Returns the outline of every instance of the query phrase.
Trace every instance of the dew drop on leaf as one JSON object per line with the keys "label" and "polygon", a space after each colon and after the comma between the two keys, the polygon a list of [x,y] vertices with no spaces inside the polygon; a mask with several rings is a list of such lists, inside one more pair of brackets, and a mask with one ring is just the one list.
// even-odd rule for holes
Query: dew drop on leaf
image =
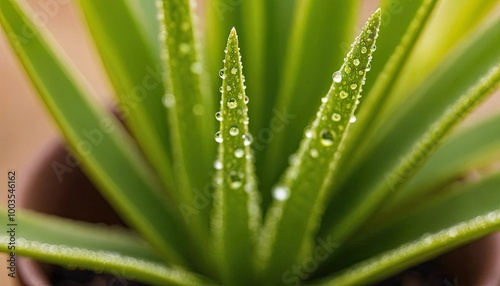
{"label": "dew drop on leaf", "polygon": [[234,151],[234,156],[237,158],[242,158],[244,155],[244,150],[239,148]]}
{"label": "dew drop on leaf", "polygon": [[232,136],[237,136],[239,134],[239,130],[238,127],[234,126],[230,128],[229,133]]}
{"label": "dew drop on leaf", "polygon": [[220,112],[216,112],[215,115],[215,117],[217,121],[222,121],[223,117],[222,119],[222,112],[218,111]]}
{"label": "dew drop on leaf", "polygon": [[333,143],[333,136],[332,132],[326,129],[325,129],[321,131],[320,138],[321,144],[324,146],[331,146]]}
{"label": "dew drop on leaf", "polygon": [[231,72],[233,75],[237,73],[237,69],[236,68],[232,68]]}
{"label": "dew drop on leaf", "polygon": [[354,59],[353,62],[354,65],[357,66],[361,63],[360,62],[359,59]]}
{"label": "dew drop on leaf", "polygon": [[219,131],[215,133],[215,141],[218,143],[222,143],[223,141],[222,135],[220,131]]}
{"label": "dew drop on leaf", "polygon": [[225,78],[225,74],[224,69],[221,69],[219,72],[219,77],[223,79]]}
{"label": "dew drop on leaf", "polygon": [[351,83],[350,88],[354,90],[355,89],[357,88],[357,84],[352,84]]}
{"label": "dew drop on leaf", "polygon": [[241,178],[239,174],[235,172],[231,172],[230,174],[230,178],[231,182],[230,181],[230,186],[232,189],[236,189],[242,186],[242,183]]}
{"label": "dew drop on leaf", "polygon": [[335,71],[337,72],[333,73],[332,77],[334,82],[336,83],[340,83],[342,80],[342,75],[340,71]]}
{"label": "dew drop on leaf", "polygon": [[371,52],[373,52],[377,49],[376,45],[374,45],[370,48]]}
{"label": "dew drop on leaf", "polygon": [[276,186],[273,190],[272,195],[273,193],[273,198],[279,201],[283,201],[289,198],[290,194],[290,190],[286,187],[282,186]]}
{"label": "dew drop on leaf", "polygon": [[219,89],[219,90],[222,94],[223,91],[223,89],[222,85]]}
{"label": "dew drop on leaf", "polygon": [[336,122],[340,121],[341,119],[341,115],[337,113],[334,113],[332,116],[332,120]]}
{"label": "dew drop on leaf", "polygon": [[312,138],[313,133],[311,129],[309,128],[307,129],[306,129],[305,133],[305,137],[308,138]]}
{"label": "dew drop on leaf", "polygon": [[343,99],[347,98],[348,94],[346,91],[341,91],[340,94],[340,98]]}
{"label": "dew drop on leaf", "polygon": [[349,122],[352,123],[356,122],[357,119],[355,115],[352,115],[350,118]]}
{"label": "dew drop on leaf", "polygon": [[367,48],[366,47],[362,47],[361,49],[361,53],[364,54],[367,52]]}
{"label": "dew drop on leaf", "polygon": [[230,91],[232,89],[231,86],[228,85],[226,88],[227,91]]}
{"label": "dew drop on leaf", "polygon": [[252,136],[249,134],[245,134],[243,135],[242,136],[245,147],[246,146],[252,145],[251,144],[253,140]]}
{"label": "dew drop on leaf", "polygon": [[249,98],[250,97],[246,96],[244,98],[244,103],[247,104],[248,104],[249,100]]}
{"label": "dew drop on leaf", "polygon": [[214,168],[217,170],[221,170],[223,166],[221,161],[220,160],[216,160],[215,162],[214,160]]}
{"label": "dew drop on leaf", "polygon": [[234,98],[230,98],[227,102],[227,106],[231,109],[233,109],[237,107],[237,100]]}

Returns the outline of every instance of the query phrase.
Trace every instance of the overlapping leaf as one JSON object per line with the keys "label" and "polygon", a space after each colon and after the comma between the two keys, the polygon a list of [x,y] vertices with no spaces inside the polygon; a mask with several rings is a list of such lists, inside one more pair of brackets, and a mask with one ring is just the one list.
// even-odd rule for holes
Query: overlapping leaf
{"label": "overlapping leaf", "polygon": [[274,201],[269,212],[263,232],[263,236],[259,246],[260,257],[266,283],[278,283],[283,273],[295,263],[300,263],[302,258],[309,253],[314,235],[317,229],[325,202],[331,195],[328,191],[331,184],[330,180],[335,171],[336,165],[344,139],[350,124],[355,122],[354,111],[359,102],[360,94],[372,56],[380,24],[380,9],[368,21],[361,33],[356,39],[340,70],[333,74],[333,83],[328,94],[322,100],[322,104],[312,125],[306,132],[295,159],[273,191]]}

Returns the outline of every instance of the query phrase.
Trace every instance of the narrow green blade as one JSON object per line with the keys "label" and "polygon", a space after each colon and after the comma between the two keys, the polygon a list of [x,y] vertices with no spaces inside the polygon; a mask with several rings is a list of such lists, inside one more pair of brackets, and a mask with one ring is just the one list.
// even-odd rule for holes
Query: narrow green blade
{"label": "narrow green blade", "polygon": [[173,206],[167,204],[156,179],[130,137],[117,120],[103,108],[88,100],[87,95],[91,93],[74,71],[61,61],[60,56],[61,52],[54,48],[54,44],[42,29],[37,29],[20,7],[20,2],[9,0],[0,0],[0,21],[13,48],[49,111],[56,121],[69,144],[81,160],[85,172],[124,220],[155,246],[164,257],[173,262],[183,263],[190,250],[189,242],[176,217],[169,211]]}
{"label": "narrow green blade", "polygon": [[[167,124],[165,123],[166,111],[161,102],[165,93],[162,80],[163,71],[159,59],[159,55],[153,54],[158,50],[154,46],[157,42],[151,42],[145,24],[133,1],[114,1],[82,0],[79,1],[91,33],[105,67],[113,85],[120,104],[117,109],[120,116],[126,122],[147,158],[156,171],[169,195],[178,201],[175,190],[169,148]],[[109,11],[114,11],[110,15]]]}
{"label": "narrow green blade", "polygon": [[217,249],[220,254],[221,266],[225,281],[229,285],[255,285],[255,279],[253,263],[253,251],[260,223],[260,214],[256,181],[250,148],[251,138],[248,127],[247,103],[248,99],[244,87],[244,80],[236,30],[233,27],[228,40],[224,68],[220,71],[223,78],[221,108],[218,118],[220,122],[220,130],[216,135],[216,140],[220,142],[218,159],[215,163],[215,167],[218,171],[216,178],[216,196],[213,223],[215,240]]}
{"label": "narrow green blade", "polygon": [[[394,110],[391,116],[365,136],[365,145],[368,151],[364,152],[359,164],[350,172],[348,181],[338,188],[346,191],[332,201],[327,215],[329,219],[323,228],[323,233],[329,232],[336,240],[342,241],[364,222],[390,193],[398,190],[425,161],[436,147],[441,139],[448,134],[451,128],[458,123],[461,117],[466,114],[491,92],[498,83],[498,68],[500,53],[496,43],[500,41],[500,19],[477,35],[475,39],[451,54],[441,66],[429,76],[427,81],[412,93],[409,100]],[[485,86],[483,80],[489,81]]]}
{"label": "narrow green blade", "polygon": [[193,197],[195,192],[205,190],[210,182],[209,173],[215,152],[215,146],[213,135],[215,131],[213,117],[215,112],[210,91],[206,83],[203,63],[200,58],[199,45],[195,32],[193,17],[189,0],[164,0],[158,2],[160,12],[159,16],[160,20],[164,63],[167,71],[166,75],[167,91],[164,102],[168,109],[173,156],[178,189],[177,192],[183,195],[183,205],[196,209],[199,214],[195,216],[184,217],[192,232],[203,237],[208,237],[207,233],[209,222],[209,205],[200,208],[195,205]]}
{"label": "narrow green blade", "polygon": [[[209,283],[206,279],[175,267],[165,265],[161,261],[161,257],[141,239],[134,233],[120,227],[105,226],[64,219],[57,217],[23,210],[14,217],[14,222],[20,227],[16,229],[16,240],[12,245],[9,234],[3,234],[0,238],[0,251],[8,253],[14,251],[18,255],[30,257],[41,261],[59,265],[65,267],[89,269],[98,272],[104,272],[124,277],[128,277],[135,280],[158,285],[197,285]],[[0,209],[2,225],[7,225],[7,213],[6,209]]]}
{"label": "narrow green blade", "polygon": [[[291,30],[290,38],[284,61],[282,76],[278,82],[277,97],[276,102],[273,106],[272,101],[267,103],[268,107],[264,114],[272,114],[272,118],[267,119],[273,135],[269,147],[263,155],[258,168],[263,190],[270,190],[272,185],[287,166],[288,158],[298,147],[304,129],[316,112],[317,107],[314,103],[327,93],[330,85],[326,75],[343,63],[343,56],[350,50],[349,41],[351,40],[357,14],[359,1],[327,0],[304,0],[298,2]],[[265,192],[264,205],[269,204],[271,198],[269,192]],[[288,122],[283,122],[283,117],[276,114],[285,114],[293,119]],[[274,108],[273,112],[270,107]]]}
{"label": "narrow green blade", "polygon": [[305,132],[305,136],[296,155],[296,162],[289,167],[278,185],[273,190],[274,201],[268,213],[259,247],[259,253],[266,283],[274,284],[279,283],[282,274],[295,263],[300,263],[304,256],[310,253],[321,215],[325,207],[324,203],[330,196],[329,190],[344,139],[351,123],[355,121],[354,112],[359,100],[362,86],[366,76],[366,70],[370,63],[379,29],[381,12],[377,10],[367,22],[361,33],[356,39],[340,70],[333,75],[333,83],[328,94],[321,101],[323,102],[311,127]]}
{"label": "narrow green blade", "polygon": [[[472,36],[479,25],[483,23],[490,14],[494,14],[494,8],[500,4],[497,0],[470,1],[466,0],[441,0],[435,12],[430,20],[428,27],[424,32],[418,44],[415,48],[415,53],[408,60],[408,65],[412,68],[400,74],[398,90],[402,92],[411,90],[415,85],[425,79],[425,75],[432,71],[449,52],[462,41],[466,40]],[[498,18],[498,11],[496,15],[491,15]],[[425,57],[420,56],[425,54]]]}
{"label": "narrow green blade", "polygon": [[395,206],[399,209],[403,208],[408,205],[417,203],[440,194],[440,189],[450,183],[459,180],[475,169],[480,169],[496,162],[500,157],[500,114],[489,119],[469,127],[453,135],[447,140],[415,175],[410,181],[388,204],[384,209],[388,209]]}
{"label": "narrow green blade", "polygon": [[498,186],[500,182],[500,175],[496,174],[479,182],[458,187],[446,197],[428,201],[420,205],[416,205],[401,216],[393,216],[392,221],[385,224],[374,232],[361,234],[342,252],[337,253],[344,259],[336,259],[340,265],[354,265],[335,275],[333,279],[328,281],[327,285],[346,285],[369,284],[388,277],[419,263],[437,256],[447,251],[493,232],[500,230],[500,190]]}
{"label": "narrow green blade", "polygon": [[[361,153],[359,149],[362,142],[364,142],[365,136],[376,124],[379,118],[384,118],[380,115],[386,103],[388,95],[390,94],[396,82],[401,71],[407,64],[407,60],[428,21],[431,14],[434,10],[437,0],[427,0],[417,7],[415,15],[394,51],[384,64],[384,68],[380,72],[376,81],[362,102],[363,107],[357,110],[358,124],[354,125],[346,140],[344,155],[339,163],[344,173],[348,173],[348,168],[353,166],[355,161],[359,158]],[[394,40],[394,34],[386,35],[389,39],[382,38],[382,45],[382,56],[387,56],[387,52],[383,49],[389,49],[389,43]],[[392,26],[384,29],[390,29],[388,32],[392,32],[393,28]],[[385,5],[390,5],[387,0]],[[336,183],[341,185],[341,182]]]}

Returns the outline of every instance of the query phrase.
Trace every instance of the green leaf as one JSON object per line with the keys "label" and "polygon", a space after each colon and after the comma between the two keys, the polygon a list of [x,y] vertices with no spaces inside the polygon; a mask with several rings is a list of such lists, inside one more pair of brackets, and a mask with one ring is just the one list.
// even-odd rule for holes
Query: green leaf
{"label": "green leaf", "polygon": [[[189,285],[210,283],[207,279],[178,268],[167,266],[160,262],[162,258],[141,239],[135,234],[130,231],[117,226],[113,227],[74,221],[53,216],[23,210],[15,216],[15,221],[18,226],[15,243],[11,244],[9,234],[0,236],[0,251],[8,253],[15,251],[16,255],[27,256],[45,262],[71,268],[82,268],[129,278],[147,283],[167,285]],[[6,209],[0,209],[3,225],[7,224],[7,213]]]}
{"label": "green leaf", "polygon": [[[413,36],[418,36],[415,34],[412,35],[407,32],[417,32],[416,28],[425,24],[424,18],[420,17],[424,15],[424,9],[430,8],[430,4],[435,5],[433,0],[381,0],[380,6],[383,12],[382,17],[382,24],[379,38],[377,42],[377,57],[372,61],[371,77],[367,79],[366,84],[364,89],[370,93],[375,83],[378,83],[379,78],[389,62],[391,58],[397,50],[402,48],[401,42],[406,36],[409,45]],[[419,9],[422,14],[418,16]],[[413,47],[407,46],[408,50]],[[394,58],[393,62],[398,63]],[[403,50],[397,53],[405,52]]]}
{"label": "green leaf", "polygon": [[[349,248],[339,253],[343,259],[338,262],[344,265],[354,265],[335,275],[324,284],[333,285],[352,285],[372,283],[390,276],[419,263],[433,258],[445,252],[493,232],[500,230],[500,190],[498,186],[500,182],[500,175],[496,174],[480,182],[457,187],[446,197],[428,201],[414,207],[401,216],[393,216],[391,221],[370,233],[360,233],[356,240],[350,242]],[[368,243],[376,241],[385,243]]]}
{"label": "green leaf", "polygon": [[388,204],[384,209],[384,213],[392,207],[397,207],[397,209],[401,209],[411,204],[416,204],[429,198],[440,194],[443,187],[466,176],[470,171],[480,168],[486,167],[496,161],[500,158],[500,133],[498,132],[500,124],[500,114],[489,119],[469,127],[453,135],[431,156],[429,160],[415,175],[410,181]]}
{"label": "green leaf", "polygon": [[[363,157],[350,174],[346,183],[339,186],[340,190],[348,190],[332,201],[327,215],[329,219],[323,228],[322,233],[328,233],[336,240],[342,241],[364,223],[369,216],[378,208],[383,200],[392,192],[398,191],[402,186],[430,155],[439,142],[435,142],[448,134],[451,127],[459,122],[459,116],[465,114],[481,100],[490,93],[498,78],[497,74],[500,54],[496,44],[500,39],[500,22],[497,21],[477,35],[474,41],[469,42],[449,56],[445,62],[434,72],[428,76],[427,81],[412,93],[405,102],[392,111],[391,115],[369,133],[365,134],[364,145],[366,149],[360,148]],[[482,88],[482,77],[490,77],[492,86]],[[477,85],[478,90],[474,90],[473,85]],[[493,66],[496,71],[492,71]]]}
{"label": "green leaf", "polygon": [[[123,227],[119,226],[108,226],[63,218],[55,216],[23,209],[12,217],[17,225],[16,240],[21,240],[38,241],[34,244],[40,246],[46,243],[54,245],[62,245],[69,247],[81,248],[96,251],[104,251],[117,253],[121,255],[154,262],[162,262],[162,257],[134,232]],[[6,209],[0,208],[2,221],[6,226],[8,217]],[[60,263],[69,262],[67,257],[64,261],[61,259]]]}
{"label": "green leaf", "polygon": [[247,102],[248,98],[245,93],[240,52],[239,51],[236,31],[233,27],[230,33],[226,50],[225,64],[221,74],[223,78],[221,108],[221,112],[217,113],[220,121],[220,130],[216,136],[218,142],[220,142],[218,159],[215,163],[215,167],[218,171],[216,178],[216,195],[213,221],[214,235],[217,248],[220,255],[222,269],[225,281],[229,285],[254,285],[253,251],[260,223],[260,212],[258,202],[257,184],[254,171],[250,146],[251,138],[248,128]]}
{"label": "green leaf", "polygon": [[[449,52],[458,44],[462,41],[471,37],[476,29],[487,17],[490,14],[495,17],[494,7],[498,5],[498,0],[468,1],[469,0],[441,0],[428,26],[415,49],[415,52],[409,60],[408,65],[413,67],[400,75],[400,82],[405,82],[404,86],[400,84],[398,89],[401,91],[409,91],[416,84],[425,78],[425,75],[432,71]],[[425,57],[420,56],[425,54]]]}
{"label": "green leaf", "polygon": [[[369,86],[369,92],[362,102],[363,108],[359,108],[356,115],[359,119],[357,124],[353,125],[351,131],[347,137],[344,152],[339,164],[346,174],[346,169],[354,165],[353,162],[359,158],[359,148],[360,142],[363,142],[367,133],[371,130],[379,118],[381,118],[380,114],[387,100],[387,96],[390,94],[401,71],[407,64],[407,60],[428,21],[430,15],[436,5],[437,0],[422,1],[422,4],[416,10],[414,17],[405,32],[401,37],[400,42],[387,60],[383,69],[378,75],[378,77],[373,87]],[[394,35],[382,35],[382,56],[387,56],[387,50],[383,49],[390,49],[390,45],[393,39]],[[387,6],[392,7],[395,3],[388,1],[383,1]],[[390,25],[387,32],[390,33],[396,28]],[[389,7],[385,15],[390,15],[394,8],[389,11]],[[384,36],[389,37],[389,39],[384,39]],[[377,46],[380,46],[379,41],[377,41]],[[335,184],[340,184],[340,181]],[[384,30],[383,24],[382,31]]]}
{"label": "green leaf", "polygon": [[214,109],[211,94],[204,78],[204,67],[201,61],[198,50],[198,44],[194,29],[194,24],[189,0],[164,0],[159,2],[161,32],[164,62],[168,72],[166,75],[167,91],[164,102],[168,108],[173,157],[175,168],[178,188],[177,192],[183,194],[183,205],[196,209],[197,215],[184,217],[191,231],[208,239],[209,207],[197,208],[193,198],[196,191],[205,190],[209,186],[210,178],[209,173],[215,149],[213,135],[215,131],[213,119]]}
{"label": "green leaf", "polygon": [[265,61],[266,53],[265,46],[269,28],[266,24],[266,16],[269,11],[266,11],[266,1],[259,0],[255,1],[238,1],[214,0],[208,2],[206,10],[207,23],[206,34],[207,58],[209,62],[210,74],[214,83],[219,81],[218,76],[218,72],[220,68],[220,59],[218,55],[222,56],[227,38],[227,31],[234,27],[239,31],[240,47],[242,52],[245,56],[246,61],[245,68],[245,76],[247,80],[245,84],[252,95],[252,101],[248,103],[249,107],[249,115],[252,119],[252,124],[249,128],[251,133],[256,133],[268,123],[263,121],[263,111],[267,109],[270,103],[270,99],[265,91],[266,73],[269,68]]}
{"label": "green leaf", "polygon": [[311,251],[312,241],[317,229],[320,218],[325,207],[324,203],[331,196],[328,192],[344,139],[350,124],[354,121],[353,115],[359,99],[362,85],[366,75],[366,70],[370,63],[379,29],[381,12],[377,10],[367,22],[360,35],[356,39],[353,46],[340,70],[334,74],[333,83],[328,94],[321,101],[323,102],[311,127],[306,131],[305,136],[296,155],[296,162],[289,167],[278,185],[273,189],[273,196],[275,200],[269,211],[259,248],[260,256],[266,282],[277,283],[285,271]]}
{"label": "green leaf", "polygon": [[[310,119],[314,116],[317,107],[314,103],[329,91],[328,75],[343,62],[342,56],[346,54],[350,48],[349,44],[355,24],[359,1],[304,0],[298,1],[291,30],[290,38],[283,64],[282,78],[272,83],[278,85],[276,103],[266,101],[267,109],[264,113],[275,117],[271,121],[272,140],[262,159],[257,161],[262,163],[258,166],[259,176],[262,181],[262,189],[268,191],[286,167],[288,158],[298,147],[305,126],[310,123]],[[283,122],[275,113],[290,114],[293,123]],[[270,193],[266,192],[264,205],[268,205],[271,199]]]}
{"label": "green leaf", "polygon": [[0,0],[0,21],[12,46],[43,101],[59,126],[67,141],[81,161],[83,169],[122,218],[158,249],[159,253],[172,262],[183,264],[190,251],[189,240],[173,214],[169,210],[173,207],[168,205],[155,178],[131,138],[116,119],[103,108],[90,101],[87,97],[90,93],[88,87],[82,82],[77,73],[68,67],[60,58],[61,53],[43,30],[37,29],[20,7],[20,2],[8,0]]}
{"label": "green leaf", "polygon": [[[148,160],[155,169],[165,188],[173,198],[179,202],[179,192],[173,192],[174,181],[169,149],[168,131],[165,123],[166,111],[161,102],[165,93],[163,85],[163,72],[162,67],[159,63],[159,55],[154,54],[158,48],[153,47],[157,42],[151,42],[143,19],[134,1],[117,1],[81,0],[80,3],[96,45],[120,103],[118,107],[118,112],[128,125]],[[144,1],[144,3],[150,3],[153,1]],[[112,15],[108,11],[113,11]]]}

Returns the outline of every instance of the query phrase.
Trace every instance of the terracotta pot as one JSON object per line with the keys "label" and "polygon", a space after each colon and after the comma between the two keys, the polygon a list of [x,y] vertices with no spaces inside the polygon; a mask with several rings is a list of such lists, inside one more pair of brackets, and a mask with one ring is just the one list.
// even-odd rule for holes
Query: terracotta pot
{"label": "terracotta pot", "polygon": [[[53,143],[45,148],[26,173],[25,180],[20,186],[20,205],[25,208],[64,217],[98,223],[113,224],[124,224],[81,171],[73,162],[73,158],[60,143]],[[386,286],[393,285],[415,286],[420,285],[437,285],[454,286],[485,285],[500,286],[500,232],[444,255],[434,260],[415,267],[378,284]],[[19,275],[24,285],[125,285],[129,286],[141,284],[104,274],[98,274],[88,271],[69,271],[55,266],[39,263],[29,259],[19,258]],[[63,164],[72,169],[58,177],[52,166],[58,163]]]}
{"label": "terracotta pot", "polygon": [[[20,192],[19,205],[24,208],[68,218],[96,223],[103,223],[111,225],[116,224],[125,225],[108,204],[100,195],[78,167],[74,159],[61,143],[54,142],[44,148],[38,157],[21,178],[25,180],[20,185]],[[141,285],[121,278],[103,274],[96,274],[90,271],[71,271],[55,266],[37,262],[30,259],[19,257],[19,278],[24,285],[123,285]],[[53,169],[56,165],[60,167],[64,165],[63,170],[66,172],[59,172],[59,176]]]}

